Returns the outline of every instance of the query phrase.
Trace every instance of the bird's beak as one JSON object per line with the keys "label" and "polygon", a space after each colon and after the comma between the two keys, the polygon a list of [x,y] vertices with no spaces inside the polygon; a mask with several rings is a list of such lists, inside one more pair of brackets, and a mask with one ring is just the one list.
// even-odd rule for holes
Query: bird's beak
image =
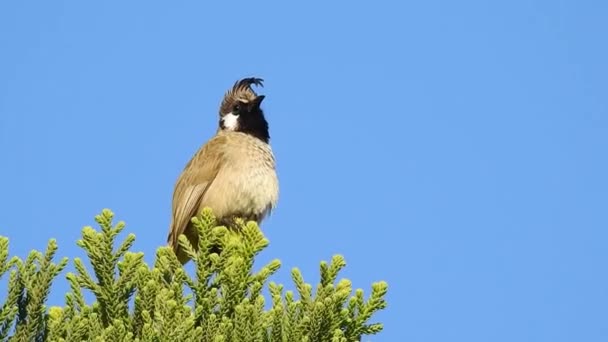
{"label": "bird's beak", "polygon": [[265,97],[264,95],[258,95],[252,102],[252,104],[254,108],[259,108],[261,104]]}

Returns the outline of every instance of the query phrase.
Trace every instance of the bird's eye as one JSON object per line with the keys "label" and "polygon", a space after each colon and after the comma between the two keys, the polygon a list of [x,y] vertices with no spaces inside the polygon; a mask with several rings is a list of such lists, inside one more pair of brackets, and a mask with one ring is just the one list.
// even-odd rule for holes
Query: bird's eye
{"label": "bird's eye", "polygon": [[240,112],[241,108],[240,104],[235,104],[237,105],[234,105],[233,109],[233,113],[236,114],[238,114]]}

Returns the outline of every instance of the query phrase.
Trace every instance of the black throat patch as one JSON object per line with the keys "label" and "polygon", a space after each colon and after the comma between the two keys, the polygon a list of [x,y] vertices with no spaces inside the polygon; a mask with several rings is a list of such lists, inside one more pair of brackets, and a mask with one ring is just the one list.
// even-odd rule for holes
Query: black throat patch
{"label": "black throat patch", "polygon": [[269,127],[268,123],[265,118],[263,112],[260,108],[256,108],[249,112],[239,115],[238,120],[238,124],[237,131],[239,131],[253,136],[261,140],[266,143],[269,143],[270,138],[269,131]]}

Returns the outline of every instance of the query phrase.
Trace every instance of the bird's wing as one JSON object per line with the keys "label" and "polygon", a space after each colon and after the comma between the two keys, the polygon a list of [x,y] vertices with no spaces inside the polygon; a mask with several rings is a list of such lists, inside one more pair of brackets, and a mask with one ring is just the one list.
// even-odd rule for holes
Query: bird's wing
{"label": "bird's wing", "polygon": [[217,136],[213,138],[198,151],[187,165],[177,181],[173,195],[172,212],[172,220],[167,239],[169,244],[176,250],[178,246],[178,239],[181,234],[184,234],[192,217],[196,216],[206,191],[214,180],[220,170],[224,157],[222,146],[226,143],[224,136]]}

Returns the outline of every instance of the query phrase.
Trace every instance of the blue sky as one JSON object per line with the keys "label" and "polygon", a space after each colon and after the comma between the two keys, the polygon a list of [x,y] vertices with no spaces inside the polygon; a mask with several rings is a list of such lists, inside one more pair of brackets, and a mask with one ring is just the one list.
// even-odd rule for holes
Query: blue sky
{"label": "blue sky", "polygon": [[[31,248],[44,249],[48,238],[58,238],[61,256],[83,256],[74,243],[99,210],[110,207],[137,237],[134,249],[144,251],[151,262],[155,248],[165,243],[174,181],[194,151],[216,131],[218,103],[226,89],[242,76],[259,76],[266,80],[264,107],[270,124],[281,184],[280,204],[263,228],[271,243],[259,261],[281,258],[284,266],[273,279],[292,288],[288,270],[298,265],[309,281],[316,282],[319,262],[341,252],[349,263],[343,275],[367,291],[374,280],[389,281],[389,308],[375,318],[385,324],[385,331],[368,341],[608,341],[608,99],[607,3],[598,1],[513,1],[500,2],[469,1],[381,2],[232,2],[209,4],[191,1],[168,3],[152,2],[1,2],[0,7],[0,234],[10,237],[12,252],[23,257]],[[58,279],[50,303],[61,305],[67,286],[63,276]]]}

